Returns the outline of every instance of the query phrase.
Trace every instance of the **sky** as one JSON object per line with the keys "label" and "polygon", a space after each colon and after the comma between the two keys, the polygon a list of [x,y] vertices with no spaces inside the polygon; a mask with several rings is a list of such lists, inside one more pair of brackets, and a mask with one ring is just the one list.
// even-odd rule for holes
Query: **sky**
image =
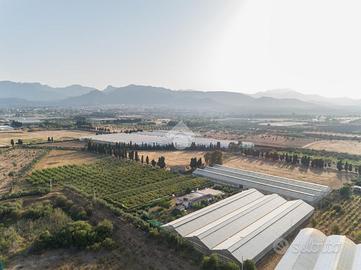
{"label": "sky", "polygon": [[65,0],[0,0],[0,79],[25,82],[39,82],[53,86],[80,84],[104,89],[107,85],[120,86],[135,84],[161,86],[176,89],[221,90],[251,93],[272,89],[292,89],[308,94],[318,94],[331,97],[344,96],[361,99],[361,2],[357,0],[223,0],[79,0],[75,1]]}

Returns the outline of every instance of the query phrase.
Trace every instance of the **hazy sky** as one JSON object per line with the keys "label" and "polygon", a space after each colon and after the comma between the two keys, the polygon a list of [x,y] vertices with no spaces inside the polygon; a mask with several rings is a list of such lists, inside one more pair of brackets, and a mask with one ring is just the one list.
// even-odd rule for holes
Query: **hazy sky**
{"label": "hazy sky", "polygon": [[229,90],[250,93],[267,89],[290,88],[306,93],[316,93],[328,96],[338,96],[361,97],[361,0],[176,0],[140,0],[94,1],[0,0],[0,80],[37,81],[55,86],[60,86],[77,83],[104,89],[107,85],[122,86],[131,83],[170,87],[174,89]]}

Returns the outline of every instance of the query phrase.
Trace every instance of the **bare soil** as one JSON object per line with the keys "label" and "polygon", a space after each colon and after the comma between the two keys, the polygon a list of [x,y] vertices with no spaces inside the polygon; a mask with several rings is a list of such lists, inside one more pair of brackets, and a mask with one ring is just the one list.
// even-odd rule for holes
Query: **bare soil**
{"label": "bare soil", "polygon": [[87,164],[95,162],[101,158],[101,156],[87,152],[80,151],[66,150],[51,150],[48,154],[41,159],[34,167],[34,170],[37,170],[62,166],[69,165],[78,165]]}
{"label": "bare soil", "polygon": [[147,155],[148,156],[150,161],[153,159],[157,161],[160,156],[164,156],[165,157],[165,161],[168,167],[181,166],[189,166],[190,162],[190,159],[194,157],[198,158],[202,158],[202,159],[204,163],[204,156],[205,152],[199,151],[147,151],[139,151],[139,156],[144,155],[144,161]]}
{"label": "bare soil", "polygon": [[9,190],[11,183],[17,176],[17,175],[22,168],[30,164],[39,154],[41,150],[31,149],[20,149],[17,148],[13,149],[4,150],[0,155],[0,194],[7,192]]}
{"label": "bare soil", "polygon": [[48,137],[53,137],[56,142],[58,140],[75,139],[83,137],[90,135],[94,135],[93,133],[84,131],[66,130],[44,130],[40,131],[26,131],[4,132],[0,132],[0,146],[6,146],[10,145],[11,138],[16,141],[21,138],[25,143],[47,142]]}
{"label": "bare soil", "polygon": [[270,134],[264,133],[266,134],[252,135],[248,135],[243,138],[244,141],[249,141],[255,143],[256,145],[273,147],[294,148],[302,147],[304,146],[315,141],[317,139],[311,138],[298,138],[294,137],[282,136]]}
{"label": "bare soil", "polygon": [[361,155],[361,142],[359,141],[345,140],[324,140],[320,141],[317,141],[306,145],[302,148],[318,150],[323,150],[333,152],[345,153],[357,155]]}
{"label": "bare soil", "polygon": [[263,160],[248,158],[241,156],[228,155],[224,157],[224,165],[231,167],[254,171],[268,174],[278,176],[284,177],[310,182],[326,185],[330,186],[332,188],[337,189],[343,186],[344,183],[351,181],[353,174],[350,174],[342,172],[337,172],[333,170],[316,170],[306,169],[278,162],[265,161]]}

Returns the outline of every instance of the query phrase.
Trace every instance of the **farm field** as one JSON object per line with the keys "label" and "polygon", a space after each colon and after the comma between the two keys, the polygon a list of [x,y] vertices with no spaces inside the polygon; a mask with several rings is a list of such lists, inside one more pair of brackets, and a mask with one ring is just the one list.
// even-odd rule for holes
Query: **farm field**
{"label": "farm field", "polygon": [[226,166],[259,172],[273,175],[278,176],[291,178],[299,180],[321,184],[330,186],[332,188],[337,189],[341,187],[345,183],[351,181],[353,176],[350,174],[328,170],[323,171],[313,170],[306,170],[301,168],[286,164],[282,164],[280,163],[254,159],[239,156],[229,155],[224,157],[223,164]]}
{"label": "farm field", "polygon": [[317,150],[323,150],[333,152],[345,153],[357,155],[361,155],[361,142],[348,140],[324,140],[320,141],[317,141],[303,146],[303,148]]}
{"label": "farm field", "polygon": [[83,141],[63,141],[59,142],[55,142],[43,145],[46,146],[48,146],[54,148],[63,148],[75,150],[79,150],[83,149],[86,145],[87,144]]}
{"label": "farm field", "polygon": [[72,165],[42,170],[33,171],[28,180],[34,185],[41,186],[48,185],[50,178],[56,183],[73,187],[88,195],[103,199],[115,206],[128,209],[140,207],[159,199],[168,197],[175,193],[183,193],[187,190],[205,186],[208,182],[201,178],[197,178],[190,176],[181,176],[164,170],[156,169],[146,165],[130,161],[116,160],[110,158],[94,164],[82,165]]}
{"label": "farm field", "polygon": [[43,157],[34,167],[34,170],[38,170],[56,167],[68,165],[76,165],[89,164],[98,161],[101,157],[101,156],[93,154],[86,152],[67,150],[50,150],[48,154]]}
{"label": "farm field", "polygon": [[62,130],[44,130],[40,131],[26,131],[4,132],[0,132],[0,146],[6,146],[10,145],[11,138],[15,140],[22,139],[26,143],[46,142],[48,137],[53,137],[56,142],[56,140],[75,139],[80,138],[80,137],[92,135],[94,133],[84,131]]}
{"label": "farm field", "polygon": [[35,159],[43,154],[43,150],[27,149],[9,149],[7,150],[3,150],[0,154],[0,194],[8,191],[10,187],[10,184],[14,178],[14,177],[18,176],[21,171],[27,168],[32,162]]}
{"label": "farm field", "polygon": [[201,158],[204,162],[204,156],[205,152],[199,151],[139,151],[139,156],[144,155],[144,159],[147,155],[151,161],[152,159],[157,160],[160,156],[164,156],[166,164],[170,167],[179,166],[188,166],[190,163],[190,159],[194,157]]}
{"label": "farm field", "polygon": [[345,235],[357,243],[361,243],[361,239],[356,239],[355,236],[356,233],[361,233],[361,218],[360,214],[361,210],[361,196],[355,195],[350,199],[337,202],[332,205],[327,209],[323,210],[317,210],[313,216],[313,220],[316,222],[314,227],[320,230],[327,235],[335,234],[332,231],[332,226],[336,224],[339,229],[339,233],[338,234]]}

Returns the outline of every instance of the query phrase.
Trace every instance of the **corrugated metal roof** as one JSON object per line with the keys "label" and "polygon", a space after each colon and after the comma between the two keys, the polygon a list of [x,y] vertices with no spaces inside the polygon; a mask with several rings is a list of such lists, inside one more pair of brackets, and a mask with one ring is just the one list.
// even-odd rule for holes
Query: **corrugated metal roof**
{"label": "corrugated metal roof", "polygon": [[321,199],[331,191],[329,187],[322,185],[281,177],[274,176],[261,173],[227,167],[225,166],[215,165],[215,166],[202,169],[198,169],[194,171],[194,175],[206,177],[214,181],[237,186],[241,185],[248,188],[255,188],[261,191],[278,194],[288,198],[301,199],[313,203]]}
{"label": "corrugated metal roof", "polygon": [[275,269],[276,270],[357,270],[361,270],[361,245],[357,245],[345,236],[337,235],[328,236],[328,237],[318,230],[311,228],[308,228],[301,230]]}
{"label": "corrugated metal roof", "polygon": [[313,212],[314,208],[301,200],[288,201],[276,194],[264,195],[260,192],[254,189],[250,189],[237,194],[165,225],[164,227],[172,229],[179,233],[183,237],[187,238],[198,245],[223,254],[227,254],[239,261],[250,259],[256,261],[260,259],[272,246],[279,238],[283,237],[306,220]]}

